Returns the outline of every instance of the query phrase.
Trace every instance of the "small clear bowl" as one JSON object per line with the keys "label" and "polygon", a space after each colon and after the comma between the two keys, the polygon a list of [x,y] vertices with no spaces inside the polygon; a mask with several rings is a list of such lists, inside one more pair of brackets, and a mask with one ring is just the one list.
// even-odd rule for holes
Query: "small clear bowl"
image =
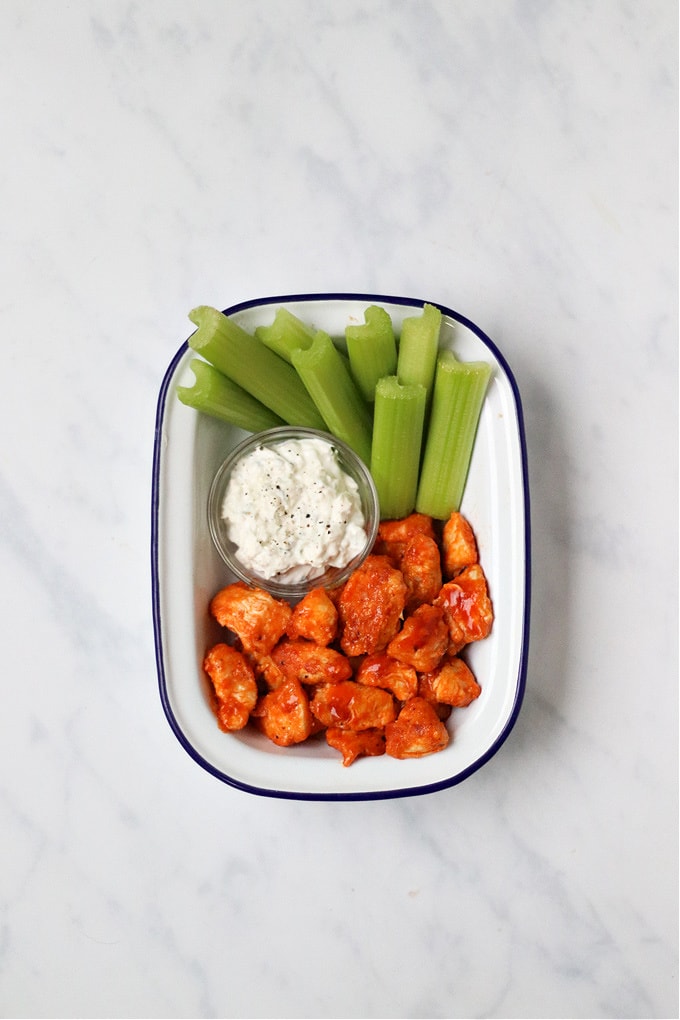
{"label": "small clear bowl", "polygon": [[[213,542],[222,559],[237,578],[253,586],[264,589],[276,597],[296,601],[315,588],[334,588],[341,584],[360,566],[374,545],[380,520],[378,495],[370,472],[358,455],[346,444],[328,433],[310,428],[284,426],[251,435],[233,449],[218,469],[211,486],[208,502],[208,523]],[[360,551],[343,567],[330,567],[306,580],[288,581],[283,578],[269,578],[261,576],[240,560],[238,549],[229,537],[227,524],[222,516],[222,507],[227,488],[237,463],[257,448],[277,446],[284,441],[314,438],[327,444],[334,452],[340,468],[356,482],[364,519],[365,541]]]}

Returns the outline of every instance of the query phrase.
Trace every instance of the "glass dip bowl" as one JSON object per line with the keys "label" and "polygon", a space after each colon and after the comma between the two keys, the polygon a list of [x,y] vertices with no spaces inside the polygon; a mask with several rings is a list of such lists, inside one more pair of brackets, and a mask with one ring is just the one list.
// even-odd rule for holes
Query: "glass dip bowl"
{"label": "glass dip bowl", "polygon": [[[276,597],[296,601],[313,589],[338,587],[362,563],[374,545],[380,518],[378,496],[368,468],[350,447],[328,433],[308,428],[285,426],[251,435],[232,450],[216,472],[208,497],[208,523],[212,539],[222,559],[237,578]],[[305,512],[315,504],[322,477],[327,485],[326,458],[328,462],[328,476],[334,486],[336,473],[342,487],[346,487],[361,517],[345,529],[341,520],[331,521],[331,514]],[[323,469],[303,484],[290,458],[280,456],[291,444],[301,450],[308,440],[314,440],[324,461]],[[265,451],[272,474],[260,467],[246,496],[240,473],[246,458],[263,457],[259,451]],[[320,556],[320,544],[332,527],[336,529],[336,537],[341,540],[351,533],[354,540],[352,547],[329,556]],[[297,496],[288,506],[279,495],[294,476]],[[230,520],[225,519],[223,507],[228,494],[237,501]],[[234,528],[246,527],[246,538],[237,545]],[[313,541],[300,548],[300,539],[309,537],[311,527]],[[311,564],[304,556],[310,549],[314,551]],[[277,559],[281,569],[269,577]],[[282,470],[279,478],[276,473],[278,464]]]}

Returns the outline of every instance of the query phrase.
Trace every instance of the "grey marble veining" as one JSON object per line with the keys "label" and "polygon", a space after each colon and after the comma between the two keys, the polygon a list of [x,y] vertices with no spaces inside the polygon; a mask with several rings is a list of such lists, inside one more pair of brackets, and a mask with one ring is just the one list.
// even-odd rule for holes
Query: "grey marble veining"
{"label": "grey marble veining", "polygon": [[[2,278],[0,313],[5,361],[0,492],[4,708],[0,716],[0,1013],[18,1017],[677,1017],[677,6],[667,0],[337,2],[333,0],[5,2],[0,7]],[[442,302],[479,323],[504,352],[520,386],[526,422],[532,502],[534,600],[527,695],[512,737],[486,766],[459,787],[429,797],[367,804],[305,804],[252,797],[219,784],[188,758],[167,726],[157,693],[151,614],[149,555],[151,460],[157,395],[166,367],[191,328],[186,313],[198,303],[226,306],[258,296],[331,290],[401,294]]]}

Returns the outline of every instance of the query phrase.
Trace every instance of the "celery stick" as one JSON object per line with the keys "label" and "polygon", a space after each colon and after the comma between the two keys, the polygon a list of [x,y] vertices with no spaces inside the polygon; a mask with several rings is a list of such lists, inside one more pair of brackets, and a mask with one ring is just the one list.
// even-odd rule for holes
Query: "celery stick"
{"label": "celery stick", "polygon": [[324,429],[323,420],[293,367],[219,311],[207,306],[200,306],[189,313],[189,318],[198,328],[188,341],[191,348],[289,424]]}
{"label": "celery stick", "polygon": [[255,330],[255,335],[260,341],[292,365],[292,352],[299,347],[306,349],[310,346],[315,333],[314,329],[306,324],[286,308],[281,307],[276,310],[274,321],[269,325],[258,326]]}
{"label": "celery stick", "polygon": [[416,502],[416,511],[442,520],[447,519],[452,512],[459,510],[468,472],[481,411],[491,373],[491,366],[485,362],[459,362],[451,351],[440,353],[437,361],[430,418]]}
{"label": "celery stick", "polygon": [[371,461],[370,468],[379,497],[381,519],[395,519],[405,517],[413,511],[416,499],[426,401],[426,389],[420,383],[401,385],[395,375],[381,378],[376,387]]}
{"label": "celery stick", "polygon": [[418,383],[425,386],[430,402],[437,358],[442,314],[440,310],[433,305],[425,304],[421,315],[407,318],[403,320],[400,336],[397,375],[401,383]]}
{"label": "celery stick", "polygon": [[286,424],[281,418],[239,386],[207,362],[194,357],[189,364],[195,376],[195,382],[190,386],[177,386],[176,395],[182,403],[200,412],[221,420],[249,432],[257,432]]}
{"label": "celery stick", "polygon": [[335,346],[327,333],[318,330],[310,347],[305,350],[299,348],[292,353],[293,364],[331,433],[348,444],[368,465],[370,461],[371,445],[372,415],[350,373],[346,360]]}
{"label": "celery stick", "polygon": [[351,372],[365,400],[374,402],[376,384],[380,378],[392,375],[396,372],[397,362],[397,352],[396,341],[389,312],[378,306],[370,306],[364,312],[364,324],[346,325],[345,334]]}

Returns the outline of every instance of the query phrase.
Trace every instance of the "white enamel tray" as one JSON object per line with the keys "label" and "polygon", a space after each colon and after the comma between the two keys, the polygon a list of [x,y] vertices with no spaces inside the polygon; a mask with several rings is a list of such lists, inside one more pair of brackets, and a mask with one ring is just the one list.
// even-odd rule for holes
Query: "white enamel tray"
{"label": "white enamel tray", "polygon": [[[443,314],[442,345],[451,348],[461,360],[487,360],[494,368],[481,418],[461,511],[473,525],[496,616],[490,637],[467,647],[465,655],[483,690],[479,698],[466,709],[455,709],[447,722],[453,739],[444,751],[419,759],[401,761],[384,756],[360,759],[345,769],[339,754],[320,739],[298,747],[280,748],[249,728],[234,735],[220,732],[209,705],[201,663],[206,649],[225,635],[208,616],[208,603],[217,590],[234,580],[211,544],[206,512],[209,487],[221,460],[246,433],[194,412],[176,399],[176,385],[191,385],[194,377],[188,366],[193,354],[185,341],[168,367],[158,399],[152,483],[152,591],[157,668],[161,701],[170,726],[189,755],[208,772],[229,785],[259,795],[299,799],[350,800],[402,797],[429,793],[457,784],[485,764],[507,738],[520,710],[524,690],[528,648],[530,572],[529,507],[525,440],[520,398],[515,382],[502,354],[477,326],[457,313],[438,304]],[[308,323],[329,333],[341,344],[347,322],[363,322],[364,308],[377,303],[388,310],[398,333],[403,318],[419,314],[424,301],[376,295],[332,294],[275,297],[245,302],[224,311],[249,332],[272,321],[276,307],[285,306]]]}

